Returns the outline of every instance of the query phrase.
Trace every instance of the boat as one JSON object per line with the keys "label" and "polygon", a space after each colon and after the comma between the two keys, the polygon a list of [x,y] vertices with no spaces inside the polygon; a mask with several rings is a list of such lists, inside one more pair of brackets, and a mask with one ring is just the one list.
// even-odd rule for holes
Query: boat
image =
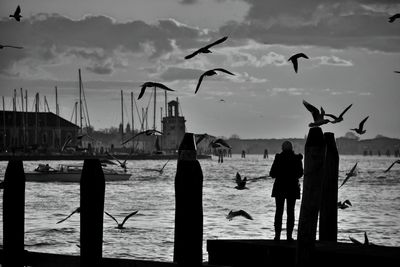
{"label": "boat", "polygon": [[[34,169],[34,171],[24,173],[27,182],[80,182],[81,175],[83,166],[81,165],[63,164],[59,164],[57,168],[50,167],[48,164],[39,164],[37,168]],[[130,180],[131,174],[123,171],[117,171],[113,169],[103,167],[103,170],[106,182],[121,181],[125,181]]]}

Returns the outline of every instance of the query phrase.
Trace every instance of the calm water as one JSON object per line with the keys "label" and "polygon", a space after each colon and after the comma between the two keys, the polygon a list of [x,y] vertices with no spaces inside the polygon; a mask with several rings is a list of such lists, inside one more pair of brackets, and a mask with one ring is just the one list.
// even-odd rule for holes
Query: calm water
{"label": "calm water", "polygon": [[[165,161],[149,160],[145,161],[128,161],[128,167],[132,174],[130,181],[106,183],[105,210],[112,214],[120,221],[133,210],[139,210],[138,214],[130,218],[125,224],[126,229],[122,230],[115,229],[116,223],[106,215],[104,218],[104,236],[103,255],[107,257],[115,257],[172,261],[174,233],[174,180],[176,169],[176,161],[170,161],[161,176],[154,172],[144,172],[144,168],[160,168]],[[244,160],[237,154],[230,158],[225,158],[224,163],[219,164],[216,157],[210,160],[200,160],[204,176],[203,204],[204,208],[204,260],[207,260],[206,245],[205,240],[210,239],[273,239],[274,199],[270,197],[273,182],[271,178],[248,182],[248,190],[239,191],[235,189],[234,177],[237,171],[251,179],[268,174],[273,158],[263,159],[261,155],[248,155]],[[371,242],[382,245],[393,246],[400,246],[400,166],[396,164],[388,174],[382,172],[396,159],[389,157],[340,156],[340,183],[347,171],[358,161],[358,176],[350,178],[346,184],[339,190],[339,200],[349,199],[354,205],[347,209],[338,211],[338,240],[344,242],[349,242],[349,235],[363,242],[363,232],[366,231]],[[26,183],[25,243],[28,250],[54,253],[79,254],[79,213],[60,224],[55,224],[79,206],[79,184],[35,183]],[[231,209],[245,209],[255,220],[251,221],[238,217],[229,222],[225,217]],[[39,162],[24,162],[25,171],[33,170]],[[6,163],[0,162],[0,178],[3,179]],[[296,220],[300,210],[300,201],[296,203]],[[56,166],[57,162],[48,162],[52,166]],[[0,213],[0,225],[3,217]],[[2,231],[0,231],[0,240],[2,240]],[[285,227],[285,214],[283,227]]]}

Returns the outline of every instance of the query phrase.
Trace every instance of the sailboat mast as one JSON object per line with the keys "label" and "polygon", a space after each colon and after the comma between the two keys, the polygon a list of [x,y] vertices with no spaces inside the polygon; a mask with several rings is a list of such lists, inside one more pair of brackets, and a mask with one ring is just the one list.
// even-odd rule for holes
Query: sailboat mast
{"label": "sailboat mast", "polygon": [[55,86],[55,95],[56,107],[57,123],[57,143],[56,145],[57,147],[61,145],[61,129],[59,113],[58,95],[58,93],[57,86]]}
{"label": "sailboat mast", "polygon": [[154,86],[154,103],[153,118],[153,128],[155,131],[156,127],[156,86]]}
{"label": "sailboat mast", "polygon": [[134,133],[134,120],[133,105],[133,92],[131,92],[131,117],[132,121],[131,130],[133,136]]}
{"label": "sailboat mast", "polygon": [[121,124],[121,141],[123,141],[124,137],[124,120],[123,105],[123,92],[121,89],[121,113],[122,117]]}
{"label": "sailboat mast", "polygon": [[25,118],[24,107],[23,90],[24,89],[20,88],[21,98],[21,105],[22,117],[21,115],[22,119],[23,133],[22,141],[23,139],[24,151],[25,149],[26,143],[25,136],[26,138],[26,133]]}
{"label": "sailboat mast", "polygon": [[5,118],[6,120],[5,111],[5,101],[4,96],[2,96],[3,108],[3,145],[5,149],[7,148],[6,145],[6,125]]}
{"label": "sailboat mast", "polygon": [[165,89],[164,93],[165,91],[165,117],[167,117],[167,92]]}
{"label": "sailboat mast", "polygon": [[79,68],[78,72],[79,70],[79,101],[80,117],[80,134],[82,134],[82,118],[83,120],[82,111],[82,86],[81,75],[81,71]]}

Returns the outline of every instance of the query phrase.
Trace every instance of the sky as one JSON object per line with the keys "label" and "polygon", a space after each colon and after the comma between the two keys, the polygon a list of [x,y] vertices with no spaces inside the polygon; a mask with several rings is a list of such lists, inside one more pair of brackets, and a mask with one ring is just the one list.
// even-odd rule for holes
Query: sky
{"label": "sky", "polygon": [[[57,89],[61,116],[68,120],[72,118],[74,103],[79,99],[78,70],[81,69],[83,86],[91,125],[96,129],[117,127],[121,121],[121,90],[123,94],[124,123],[131,122],[131,91],[137,104],[133,107],[135,128],[139,128],[139,115],[143,108],[149,107],[148,126],[153,126],[153,104],[149,105],[151,90],[146,91],[145,96],[137,101],[141,84],[148,81],[160,82],[175,90],[168,93],[168,101],[178,98],[186,121],[187,131],[229,137],[234,134],[242,138],[301,138],[307,135],[312,117],[302,103],[304,99],[318,108],[323,107],[326,113],[338,115],[349,105],[353,104],[340,123],[323,125],[323,131],[334,133],[336,137],[344,136],[352,128],[356,128],[361,120],[369,116],[365,124],[366,132],[360,139],[374,138],[377,134],[400,139],[400,87],[400,74],[394,72],[400,70],[400,19],[389,24],[388,17],[400,12],[400,2],[396,0],[284,0],[276,1],[254,0],[56,0],[0,0],[0,44],[25,47],[21,49],[4,48],[0,50],[0,95],[5,97],[5,109],[12,110],[12,97],[16,88],[19,97],[21,87],[28,92],[28,110],[33,110],[33,96],[39,92],[42,111],[45,96],[51,111],[55,113],[55,85]],[[201,47],[225,36],[229,37],[226,41],[212,48],[212,53],[198,55],[185,61],[184,57]],[[223,68],[233,72],[234,76],[222,73],[204,78],[198,92],[194,93],[200,75],[205,71],[213,68]],[[306,54],[310,59],[300,58],[298,74],[294,72],[293,66],[287,58],[299,52]],[[160,107],[164,107],[164,92],[157,90],[156,125],[160,129]],[[21,6],[23,19],[19,22],[10,17],[17,5]]]}

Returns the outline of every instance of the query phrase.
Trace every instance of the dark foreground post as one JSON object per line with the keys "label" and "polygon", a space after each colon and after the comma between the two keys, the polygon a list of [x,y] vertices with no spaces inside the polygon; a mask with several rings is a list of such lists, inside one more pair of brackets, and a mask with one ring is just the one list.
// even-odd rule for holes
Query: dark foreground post
{"label": "dark foreground post", "polygon": [[25,208],[24,210],[25,198],[25,176],[23,168],[23,164],[21,160],[10,160],[8,163],[4,179],[3,206],[3,241],[4,261],[2,266],[7,267],[20,267],[24,266],[24,216]]}
{"label": "dark foreground post", "polygon": [[81,217],[80,226],[81,262],[81,266],[84,267],[100,266],[102,258],[103,226],[104,199],[105,189],[105,178],[99,159],[85,159],[80,182],[80,219]]}
{"label": "dark foreground post", "polygon": [[319,222],[319,240],[324,241],[330,241],[337,242],[337,214],[338,210],[337,206],[338,198],[338,185],[339,163],[339,156],[335,140],[334,134],[329,132],[324,134],[326,145],[326,150],[324,168],[324,175],[322,187],[322,192],[320,213]]}
{"label": "dark foreground post", "polygon": [[180,266],[202,266],[203,223],[203,207],[202,202],[203,174],[200,164],[196,158],[196,147],[193,133],[185,133],[184,137],[179,147],[177,169],[175,179],[175,225],[174,248],[174,256],[173,260]]}
{"label": "dark foreground post", "polygon": [[315,245],[316,234],[321,195],[323,172],[323,168],[325,153],[325,145],[323,133],[320,127],[310,128],[305,147],[304,174],[302,199],[300,211],[298,231],[296,262],[296,266],[308,266],[311,260],[311,255],[314,251]]}

